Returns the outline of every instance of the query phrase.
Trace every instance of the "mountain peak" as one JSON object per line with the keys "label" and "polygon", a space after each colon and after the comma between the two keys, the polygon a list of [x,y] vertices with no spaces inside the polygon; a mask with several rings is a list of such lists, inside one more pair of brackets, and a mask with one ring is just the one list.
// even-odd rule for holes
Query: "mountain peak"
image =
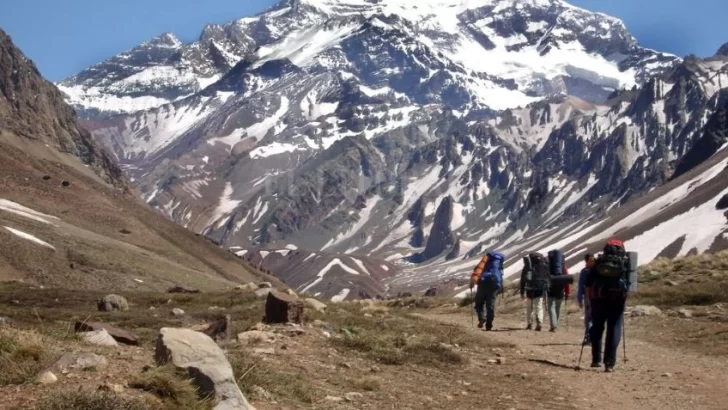
{"label": "mountain peak", "polygon": [[176,36],[176,35],[170,32],[165,32],[145,42],[145,44],[150,45],[166,47],[175,48],[182,46],[183,44]]}
{"label": "mountain peak", "polygon": [[717,50],[716,55],[717,56],[728,56],[728,42],[726,42]]}

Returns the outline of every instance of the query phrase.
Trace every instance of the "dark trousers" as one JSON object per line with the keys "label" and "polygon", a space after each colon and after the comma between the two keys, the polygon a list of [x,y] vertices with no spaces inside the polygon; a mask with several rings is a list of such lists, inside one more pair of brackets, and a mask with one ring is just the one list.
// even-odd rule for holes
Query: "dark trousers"
{"label": "dark trousers", "polygon": [[623,323],[623,317],[626,303],[626,299],[622,297],[614,297],[610,298],[592,299],[590,302],[592,325],[590,333],[592,346],[592,355],[594,363],[601,363],[602,355],[602,337],[606,326],[606,337],[604,349],[604,363],[606,367],[612,367],[616,364],[618,347],[620,342]]}
{"label": "dark trousers", "polygon": [[[482,283],[478,285],[475,300],[475,310],[478,316],[479,324],[485,323],[487,328],[491,329],[495,313],[495,302],[499,289],[497,286],[491,286]],[[483,316],[483,309],[485,306],[486,314],[485,319]]]}

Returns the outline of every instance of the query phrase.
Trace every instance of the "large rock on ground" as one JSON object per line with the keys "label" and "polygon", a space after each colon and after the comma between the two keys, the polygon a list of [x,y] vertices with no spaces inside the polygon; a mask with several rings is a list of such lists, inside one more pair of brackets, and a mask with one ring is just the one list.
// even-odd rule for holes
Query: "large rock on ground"
{"label": "large rock on ground", "polygon": [[207,335],[190,329],[170,328],[162,328],[157,339],[155,357],[157,364],[161,366],[171,362],[176,367],[185,369],[203,394],[214,395],[216,403],[215,410],[256,410],[248,402],[237,385],[231,366],[220,347]]}
{"label": "large rock on ground", "polygon": [[248,291],[255,291],[255,290],[259,289],[258,285],[252,282],[249,282],[251,283],[236,286],[235,290]]}
{"label": "large rock on ground", "polygon": [[195,288],[187,288],[179,285],[175,285],[167,290],[167,293],[186,293],[193,294],[200,293],[200,290]]}
{"label": "large rock on ground", "polygon": [[303,322],[304,305],[302,301],[296,297],[273,290],[268,295],[265,308],[265,317],[264,321],[267,323],[297,323],[299,324]]}
{"label": "large rock on ground", "polygon": [[105,330],[119,343],[130,345],[139,345],[139,338],[132,332],[99,322],[85,322],[77,321],[74,327],[76,332],[89,332],[101,330]]}
{"label": "large rock on ground", "polygon": [[270,292],[274,290],[271,288],[261,288],[254,291],[255,295],[259,298],[267,297]]}
{"label": "large rock on ground", "polygon": [[305,298],[306,305],[310,307],[319,312],[323,312],[327,309],[327,305],[313,298],[307,298],[306,300]]}
{"label": "large rock on ground", "polygon": [[104,329],[97,330],[88,332],[82,332],[78,334],[87,342],[95,345],[104,346],[118,346],[117,341]]}
{"label": "large rock on ground", "polygon": [[648,316],[658,316],[662,315],[661,310],[655,306],[639,305],[634,307],[631,313],[631,317]]}
{"label": "large rock on ground", "polygon": [[100,368],[105,367],[109,364],[105,357],[92,353],[66,353],[53,364],[47,370],[52,372],[65,374],[74,371],[78,371],[91,368]]}
{"label": "large rock on ground", "polygon": [[105,296],[97,301],[97,306],[99,311],[109,312],[114,311],[127,311],[129,308],[128,301],[123,296],[112,294]]}

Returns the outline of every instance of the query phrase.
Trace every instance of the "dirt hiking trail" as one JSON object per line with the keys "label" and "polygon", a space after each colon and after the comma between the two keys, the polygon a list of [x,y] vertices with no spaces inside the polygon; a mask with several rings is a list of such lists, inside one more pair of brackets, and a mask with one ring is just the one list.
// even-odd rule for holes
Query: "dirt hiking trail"
{"label": "dirt hiking trail", "polygon": [[[507,313],[495,314],[494,331],[488,332],[475,328],[470,330],[485,339],[514,345],[516,357],[505,360],[504,366],[513,366],[513,370],[523,375],[523,386],[514,386],[513,393],[517,397],[519,389],[527,389],[539,380],[564,386],[563,391],[555,391],[550,399],[564,400],[562,408],[629,409],[690,409],[723,410],[728,409],[728,359],[724,356],[709,356],[676,347],[659,345],[646,341],[642,336],[645,330],[641,319],[626,318],[627,363],[624,363],[623,346],[619,347],[618,362],[614,373],[605,373],[603,368],[591,369],[591,346],[585,346],[580,370],[575,370],[579,357],[583,332],[583,315],[579,312],[569,314],[567,327],[566,317],[562,318],[559,329],[554,333],[549,332],[547,312],[543,331],[525,330],[525,314],[512,307]],[[470,309],[460,309],[458,313],[450,312],[426,313],[423,317],[445,323],[454,323],[471,329]]]}

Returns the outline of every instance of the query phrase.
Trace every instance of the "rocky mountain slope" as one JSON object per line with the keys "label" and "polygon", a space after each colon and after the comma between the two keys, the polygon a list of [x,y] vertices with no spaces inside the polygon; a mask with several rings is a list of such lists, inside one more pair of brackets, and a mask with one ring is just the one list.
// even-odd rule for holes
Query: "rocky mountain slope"
{"label": "rocky mountain slope", "polygon": [[15,47],[7,34],[0,30],[0,244],[0,281],[18,280],[37,285],[82,289],[127,290],[161,290],[177,283],[207,289],[228,288],[237,283],[268,278],[228,252],[167,220],[139,200],[118,166],[92,139],[89,132],[79,126],[73,109],[64,103],[62,95],[56,87],[42,78],[34,64]]}
{"label": "rocky mountain slope", "polygon": [[[619,20],[553,0],[521,2],[503,0],[455,1],[289,0],[260,15],[205,29],[198,42],[183,44],[166,34],[59,83],[68,100],[80,109],[95,138],[112,152],[148,202],[169,218],[226,246],[284,251],[289,246],[327,253],[329,263],[342,253],[396,263],[405,272],[387,280],[392,287],[422,287],[468,270],[479,252],[497,246],[516,258],[529,247],[564,245],[586,227],[674,179],[693,173],[724,145],[723,116],[728,58],[721,53],[710,59],[679,58],[640,47]],[[325,275],[323,267],[309,269],[296,287],[331,296],[350,288]],[[707,229],[699,251],[708,250],[724,230]],[[358,289],[377,289],[379,280],[357,269],[370,283]]]}

